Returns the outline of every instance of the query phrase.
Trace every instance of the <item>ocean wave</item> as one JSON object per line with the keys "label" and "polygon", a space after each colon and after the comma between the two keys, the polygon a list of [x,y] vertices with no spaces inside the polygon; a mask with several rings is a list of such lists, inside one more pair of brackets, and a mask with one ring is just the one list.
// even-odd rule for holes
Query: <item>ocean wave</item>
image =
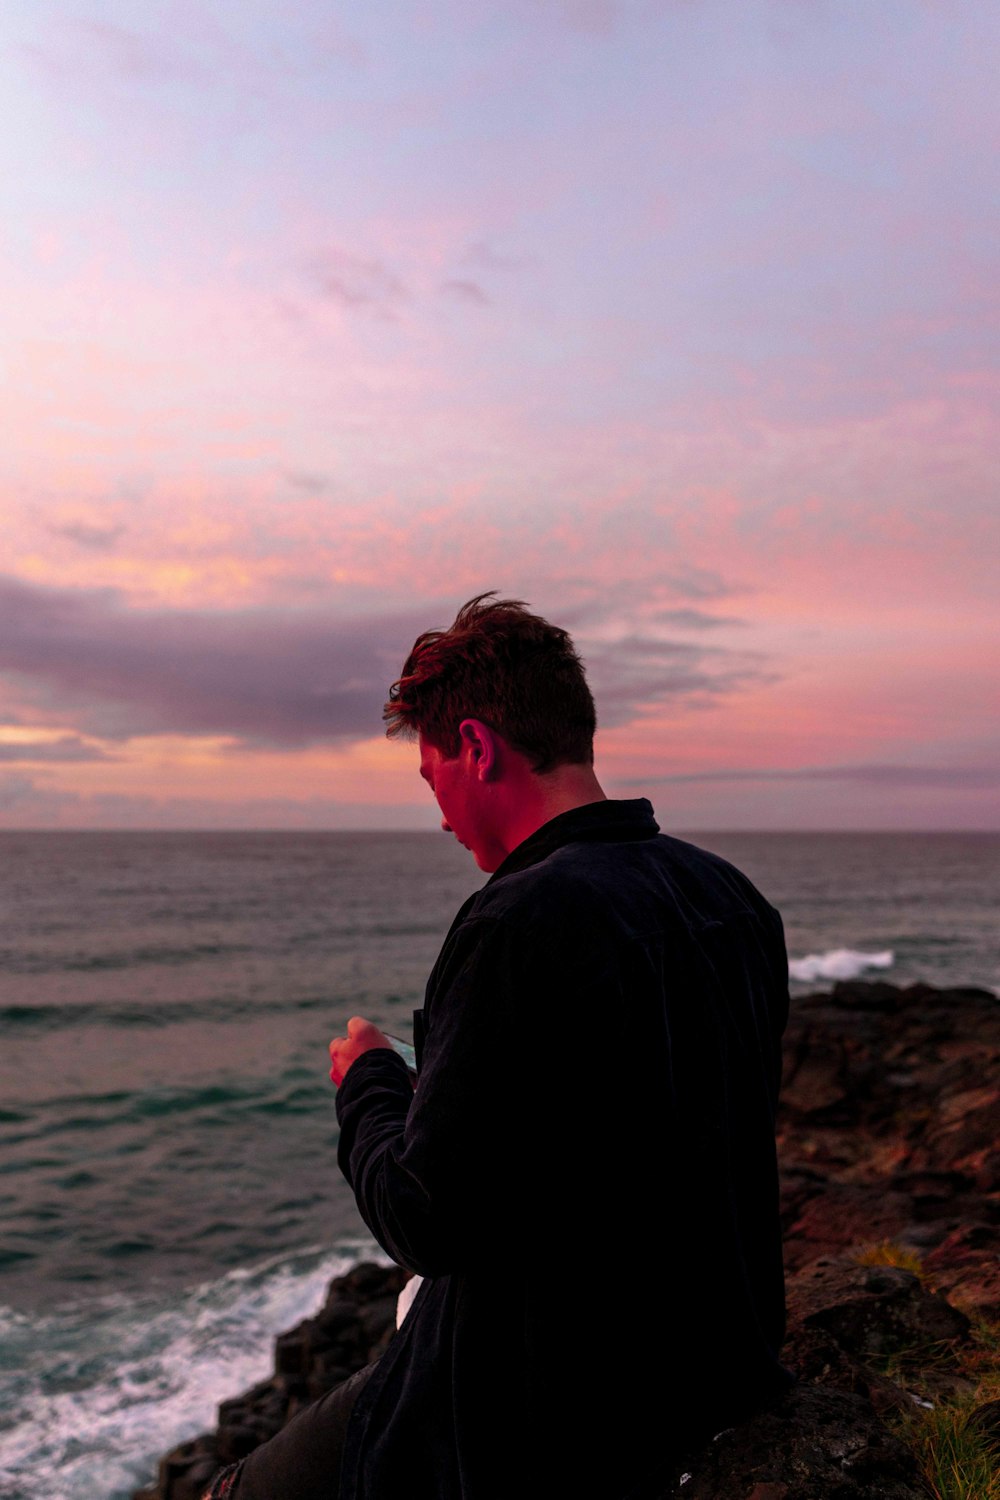
{"label": "ocean wave", "polygon": [[175,1130],[188,1125],[232,1125],[242,1117],[285,1118],[329,1113],[330,1089],[325,1077],[305,1085],[295,1075],[254,1081],[209,1083],[185,1088],[165,1088],[65,1096],[40,1102],[33,1110],[0,1112],[0,1129],[5,1150],[41,1145],[47,1154],[54,1148],[68,1153],[42,1159],[25,1155],[0,1162],[0,1174],[70,1164],[82,1133],[94,1149],[96,1132],[108,1132],[118,1145],[123,1130],[130,1133],[124,1149],[131,1154],[149,1141],[148,1129],[169,1118]]}
{"label": "ocean wave", "polygon": [[882,970],[890,968],[894,964],[895,955],[892,950],[869,952],[844,948],[837,948],[818,954],[811,954],[801,959],[794,959],[789,961],[789,973],[791,978],[803,982],[813,982],[817,980],[849,980],[858,977],[869,970]]}
{"label": "ocean wave", "polygon": [[8,1500],[92,1500],[97,1493],[111,1500],[126,1500],[135,1488],[151,1481],[159,1456],[175,1444],[214,1426],[217,1404],[267,1375],[271,1365],[273,1337],[317,1309],[329,1280],[369,1254],[382,1258],[373,1246],[358,1242],[330,1251],[307,1251],[236,1271],[173,1298],[107,1298],[37,1315],[0,1307],[0,1427],[0,1493]]}
{"label": "ocean wave", "polygon": [[173,968],[199,963],[205,960],[228,959],[235,955],[245,955],[255,952],[252,943],[235,942],[187,943],[180,945],[149,945],[97,952],[56,952],[8,949],[2,955],[4,971],[10,974],[34,977],[51,974],[98,972],[148,968]]}
{"label": "ocean wave", "polygon": [[[329,994],[274,998],[248,997],[237,995],[213,994],[205,999],[173,1001],[158,999],[153,1004],[144,998],[102,1002],[83,1002],[13,1003],[0,1006],[0,1028],[22,1032],[61,1032],[71,1027],[153,1028],[164,1029],[176,1024],[209,1018],[215,1024],[241,1024],[248,1018],[318,1010],[330,1013],[331,1001]],[[412,997],[388,994],[377,997],[383,1004],[403,1004]],[[351,1005],[363,1005],[365,996],[351,997]]]}

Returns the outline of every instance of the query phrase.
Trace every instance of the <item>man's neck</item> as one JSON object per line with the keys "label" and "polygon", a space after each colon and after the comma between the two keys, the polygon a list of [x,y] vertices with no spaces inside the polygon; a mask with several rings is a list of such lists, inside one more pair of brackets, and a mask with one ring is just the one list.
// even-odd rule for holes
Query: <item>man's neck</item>
{"label": "man's neck", "polygon": [[587,764],[561,765],[549,773],[539,774],[527,770],[505,786],[505,794],[509,798],[505,834],[508,854],[551,819],[573,809],[607,799],[591,765]]}

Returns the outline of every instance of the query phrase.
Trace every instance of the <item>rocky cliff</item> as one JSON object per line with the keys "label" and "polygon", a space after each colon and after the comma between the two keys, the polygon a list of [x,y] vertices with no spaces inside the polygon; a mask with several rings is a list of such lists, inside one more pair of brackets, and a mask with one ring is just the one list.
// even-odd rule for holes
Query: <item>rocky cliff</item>
{"label": "rocky cliff", "polygon": [[[995,1351],[1000,1299],[1000,1001],[985,991],[853,982],[795,1001],[786,1039],[783,1093],[778,1136],[790,1325],[783,1359],[799,1374],[799,1383],[781,1403],[684,1458],[663,1494],[697,1500],[925,1500],[929,1492],[921,1475],[915,1416],[942,1411],[973,1436],[985,1464],[1000,1445],[1000,1368]],[[395,1301],[404,1273],[365,1265],[336,1280],[320,1313],[277,1339],[274,1375],[219,1407],[219,1427],[164,1457],[157,1482],[135,1500],[196,1500],[218,1466],[240,1456],[274,1433],[305,1402],[314,1399],[374,1356],[391,1334]]]}

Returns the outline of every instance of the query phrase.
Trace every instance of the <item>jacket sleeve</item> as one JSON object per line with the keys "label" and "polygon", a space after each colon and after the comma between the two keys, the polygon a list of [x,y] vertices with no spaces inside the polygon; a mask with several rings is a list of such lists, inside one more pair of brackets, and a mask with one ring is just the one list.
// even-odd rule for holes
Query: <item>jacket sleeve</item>
{"label": "jacket sleeve", "polygon": [[396,1262],[429,1277],[452,1272],[500,1252],[509,1230],[510,1194],[516,1191],[516,1154],[504,1097],[504,1077],[515,1055],[514,1002],[518,986],[502,922],[495,918],[472,918],[450,935],[435,970],[425,1012],[427,1026],[419,1079],[414,1092],[400,1058],[380,1048],[362,1055],[351,1067],[337,1094],[337,1111],[341,1129],[338,1162],[354,1192],[361,1215],[382,1247]]}

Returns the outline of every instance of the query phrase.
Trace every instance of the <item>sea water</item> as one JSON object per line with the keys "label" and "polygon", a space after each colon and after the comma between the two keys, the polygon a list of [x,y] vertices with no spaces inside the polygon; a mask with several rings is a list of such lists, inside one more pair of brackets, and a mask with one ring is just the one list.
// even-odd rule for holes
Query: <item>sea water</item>
{"label": "sea water", "polygon": [[[5,1500],[121,1500],[153,1476],[157,1456],[173,1443],[213,1425],[216,1404],[268,1373],[273,1335],[316,1308],[328,1278],[375,1250],[334,1161],[337,1131],[326,1044],[358,1013],[403,1036],[454,910],[483,879],[455,842],[436,833],[291,833],[6,833],[0,837],[0,1491]],[[785,915],[794,995],[854,976],[1000,989],[996,912],[1000,895],[1000,836],[964,834],[796,834],[690,835],[741,866]],[[601,1243],[614,1242],[614,1225],[603,1225]]]}

